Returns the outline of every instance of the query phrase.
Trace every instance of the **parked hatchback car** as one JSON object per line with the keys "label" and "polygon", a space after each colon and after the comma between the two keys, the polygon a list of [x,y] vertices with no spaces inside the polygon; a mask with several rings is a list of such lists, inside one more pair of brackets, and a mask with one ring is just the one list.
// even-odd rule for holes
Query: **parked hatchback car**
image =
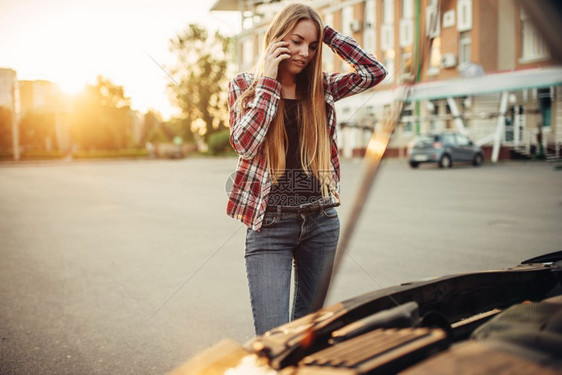
{"label": "parked hatchback car", "polygon": [[481,147],[477,146],[467,137],[464,134],[451,132],[440,133],[418,136],[412,140],[408,148],[409,154],[409,163],[412,168],[417,168],[420,163],[437,163],[440,168],[450,168],[455,162],[471,162],[474,166],[478,166],[482,164],[484,160],[484,156]]}

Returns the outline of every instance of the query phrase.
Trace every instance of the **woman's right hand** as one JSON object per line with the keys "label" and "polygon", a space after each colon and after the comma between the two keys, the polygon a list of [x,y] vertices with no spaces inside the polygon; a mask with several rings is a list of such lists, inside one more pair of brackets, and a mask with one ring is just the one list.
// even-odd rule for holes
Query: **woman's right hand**
{"label": "woman's right hand", "polygon": [[290,58],[290,50],[286,47],[290,44],[284,41],[280,41],[271,45],[266,52],[264,60],[264,75],[275,79],[277,78],[278,68],[281,61],[285,60]]}

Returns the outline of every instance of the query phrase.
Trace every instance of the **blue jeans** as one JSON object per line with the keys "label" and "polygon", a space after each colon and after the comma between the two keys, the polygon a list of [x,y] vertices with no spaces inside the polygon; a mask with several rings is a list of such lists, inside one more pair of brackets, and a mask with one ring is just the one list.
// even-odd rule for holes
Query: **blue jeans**
{"label": "blue jeans", "polygon": [[[260,335],[280,325],[308,314],[321,308],[325,299],[332,270],[339,236],[340,222],[335,208],[326,208],[318,212],[305,214],[266,212],[262,228],[259,232],[247,229],[245,259],[256,335]],[[292,305],[290,310],[290,283],[293,266],[294,268],[294,293]]]}

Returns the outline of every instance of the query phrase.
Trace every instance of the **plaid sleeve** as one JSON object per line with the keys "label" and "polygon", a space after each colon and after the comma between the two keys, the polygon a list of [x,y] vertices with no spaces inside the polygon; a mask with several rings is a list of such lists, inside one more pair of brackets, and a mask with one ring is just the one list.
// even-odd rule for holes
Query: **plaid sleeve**
{"label": "plaid sleeve", "polygon": [[252,83],[251,75],[242,73],[236,76],[229,84],[228,102],[230,119],[230,142],[234,149],[242,158],[251,159],[256,155],[264,141],[270,125],[277,111],[281,92],[281,84],[275,79],[268,77],[260,77],[257,81],[254,98],[247,103],[246,110],[243,112],[240,105],[236,103],[238,98]]}
{"label": "plaid sleeve", "polygon": [[336,101],[345,97],[362,92],[374,86],[382,81],[387,74],[386,68],[371,55],[361,49],[353,38],[340,34],[329,26],[325,26],[323,40],[332,50],[335,53],[351,65],[356,71],[344,74],[332,73],[326,75],[328,87],[331,91]]}

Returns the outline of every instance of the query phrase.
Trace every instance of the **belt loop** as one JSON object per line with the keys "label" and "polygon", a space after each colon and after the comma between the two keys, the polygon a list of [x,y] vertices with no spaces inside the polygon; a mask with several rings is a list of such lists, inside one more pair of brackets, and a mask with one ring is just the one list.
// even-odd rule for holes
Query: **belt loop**
{"label": "belt loop", "polygon": [[282,210],[280,205],[277,205],[277,211],[276,215],[280,221],[282,218]]}
{"label": "belt loop", "polygon": [[319,208],[319,213],[323,213],[324,211],[324,198],[320,198],[322,199],[318,199],[317,201]]}

